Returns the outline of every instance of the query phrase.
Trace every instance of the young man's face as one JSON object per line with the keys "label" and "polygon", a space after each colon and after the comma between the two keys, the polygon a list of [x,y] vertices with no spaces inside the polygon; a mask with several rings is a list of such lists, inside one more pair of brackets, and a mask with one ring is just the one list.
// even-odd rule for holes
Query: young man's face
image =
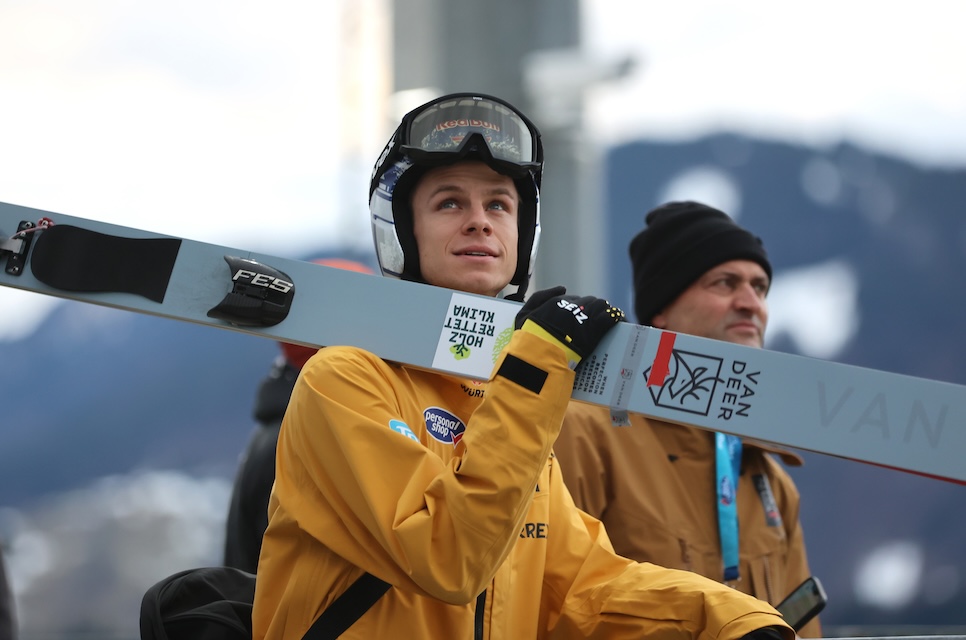
{"label": "young man's face", "polygon": [[419,255],[421,273],[427,283],[471,293],[495,296],[508,284],[516,269],[517,259],[519,195],[511,178],[498,173],[482,162],[468,161],[429,170],[421,179],[412,193],[413,229]]}
{"label": "young man's face", "polygon": [[682,333],[756,347],[763,347],[763,338],[768,318],[766,297],[770,284],[767,274],[757,262],[746,260],[734,260],[718,265],[708,271],[683,292],[652,320],[652,326]]}

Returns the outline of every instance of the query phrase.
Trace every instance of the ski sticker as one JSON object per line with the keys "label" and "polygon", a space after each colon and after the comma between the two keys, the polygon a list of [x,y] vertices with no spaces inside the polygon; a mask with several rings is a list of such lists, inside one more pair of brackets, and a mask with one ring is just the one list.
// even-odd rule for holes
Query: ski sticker
{"label": "ski sticker", "polygon": [[442,324],[434,360],[434,365],[461,373],[468,373],[491,368],[513,330],[513,324],[518,308],[508,305],[503,301],[453,292],[447,312]]}

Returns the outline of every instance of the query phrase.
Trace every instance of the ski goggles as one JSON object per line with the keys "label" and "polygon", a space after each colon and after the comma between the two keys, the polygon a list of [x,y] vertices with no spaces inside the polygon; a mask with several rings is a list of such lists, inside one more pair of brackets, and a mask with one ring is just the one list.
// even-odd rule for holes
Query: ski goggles
{"label": "ski goggles", "polygon": [[400,125],[397,143],[401,152],[419,164],[451,163],[456,158],[468,157],[472,155],[481,156],[500,172],[512,175],[531,173],[539,180],[543,161],[543,151],[539,132],[531,121],[511,105],[495,97],[468,93],[443,96],[408,113]]}

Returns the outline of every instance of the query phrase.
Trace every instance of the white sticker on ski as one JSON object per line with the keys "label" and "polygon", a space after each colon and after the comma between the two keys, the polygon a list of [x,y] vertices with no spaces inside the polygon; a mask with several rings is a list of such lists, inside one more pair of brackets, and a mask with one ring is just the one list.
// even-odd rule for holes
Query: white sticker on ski
{"label": "white sticker on ski", "polygon": [[446,316],[443,321],[433,362],[433,368],[473,377],[488,377],[500,352],[509,340],[512,333],[515,314],[518,309],[499,300],[454,292],[451,297]]}

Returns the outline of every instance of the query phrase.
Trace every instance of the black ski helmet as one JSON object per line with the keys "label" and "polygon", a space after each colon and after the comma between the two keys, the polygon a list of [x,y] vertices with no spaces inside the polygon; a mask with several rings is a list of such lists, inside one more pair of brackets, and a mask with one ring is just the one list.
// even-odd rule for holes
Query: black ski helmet
{"label": "black ski helmet", "polygon": [[543,150],[539,131],[526,116],[502,99],[478,93],[458,93],[442,96],[414,109],[405,115],[375,165],[370,182],[370,214],[377,257],[383,276],[423,282],[413,229],[410,195],[419,178],[431,168],[448,165],[467,159],[481,160],[494,170],[512,178],[520,197],[518,217],[518,263],[509,284],[518,287],[513,298],[522,299],[533,271],[540,232],[539,195],[543,165]]}

